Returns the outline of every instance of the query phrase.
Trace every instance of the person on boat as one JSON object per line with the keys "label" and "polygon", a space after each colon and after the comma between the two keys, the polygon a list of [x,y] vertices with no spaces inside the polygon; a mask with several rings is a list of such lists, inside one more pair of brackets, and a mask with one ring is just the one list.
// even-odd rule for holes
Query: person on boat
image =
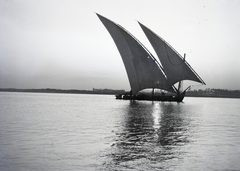
{"label": "person on boat", "polygon": [[132,90],[130,90],[130,96],[132,96]]}

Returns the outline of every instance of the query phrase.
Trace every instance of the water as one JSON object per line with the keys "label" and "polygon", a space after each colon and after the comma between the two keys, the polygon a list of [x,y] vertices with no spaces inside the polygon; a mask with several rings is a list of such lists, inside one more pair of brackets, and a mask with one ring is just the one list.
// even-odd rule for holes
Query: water
{"label": "water", "polygon": [[23,171],[84,170],[195,170],[240,170],[240,99],[204,98],[194,98],[186,97],[183,103],[136,101],[115,100],[113,96],[103,95],[50,94],[32,93],[12,93],[0,92],[0,171]]}

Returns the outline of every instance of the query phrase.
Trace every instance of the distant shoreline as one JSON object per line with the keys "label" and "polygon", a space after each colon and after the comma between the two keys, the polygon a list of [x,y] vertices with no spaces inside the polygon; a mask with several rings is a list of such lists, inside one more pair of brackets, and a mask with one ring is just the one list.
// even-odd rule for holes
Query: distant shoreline
{"label": "distant shoreline", "polygon": [[25,92],[42,93],[58,93],[75,94],[107,94],[112,95],[124,93],[126,92],[123,90],[118,90],[106,89],[102,89],[84,90],[80,90],[72,89],[68,90],[60,89],[53,89],[49,88],[41,89],[24,89],[6,88],[0,88],[0,92]]}
{"label": "distant shoreline", "polygon": [[[7,88],[0,88],[0,92],[19,92],[46,93],[55,93],[74,94],[100,94],[105,95],[103,94],[110,95],[123,94],[127,92],[124,90],[103,89],[94,89],[93,87],[93,90],[80,90],[72,89],[68,90],[60,89],[53,89],[49,88],[39,89],[25,89]],[[207,89],[205,90],[195,90],[187,91],[186,96],[187,97],[206,97],[225,98],[240,98],[240,90],[235,90],[215,89]]]}

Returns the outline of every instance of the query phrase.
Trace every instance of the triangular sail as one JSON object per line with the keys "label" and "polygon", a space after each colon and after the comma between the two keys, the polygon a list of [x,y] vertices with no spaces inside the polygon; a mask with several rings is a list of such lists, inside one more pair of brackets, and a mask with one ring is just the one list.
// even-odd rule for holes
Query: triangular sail
{"label": "triangular sail", "polygon": [[182,80],[190,80],[205,84],[204,82],[191,67],[185,60],[185,59],[181,57],[181,55],[176,52],[166,41],[153,32],[145,26],[139,22],[140,25],[145,34],[149,40],[155,51],[163,67],[165,73],[169,82],[169,84],[173,85],[178,82]]}
{"label": "triangular sail", "polygon": [[127,72],[128,77],[133,95],[137,94],[141,90],[148,88],[157,88],[172,91],[171,85],[167,83],[166,77],[161,69],[159,64],[156,60],[146,48],[134,37],[121,26],[98,14],[97,14],[99,18],[107,29],[114,41],[120,53]]}

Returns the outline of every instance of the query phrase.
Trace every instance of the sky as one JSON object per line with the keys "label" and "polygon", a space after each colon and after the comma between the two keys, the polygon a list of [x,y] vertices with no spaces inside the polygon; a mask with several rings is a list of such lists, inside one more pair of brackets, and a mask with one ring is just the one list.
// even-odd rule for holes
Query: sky
{"label": "sky", "polygon": [[239,90],[240,86],[240,38],[240,0],[234,0],[121,0],[0,0],[0,88],[46,88],[69,89],[79,89],[90,90],[94,88],[124,89],[129,91],[130,87],[127,75],[120,55],[110,35],[96,15],[98,13],[121,25],[135,36],[157,59],[157,56],[137,22],[139,21],[163,38],[181,54],[186,53],[186,60],[205,82],[204,86],[194,82],[185,82],[193,86],[192,89],[203,88],[215,88]]}

